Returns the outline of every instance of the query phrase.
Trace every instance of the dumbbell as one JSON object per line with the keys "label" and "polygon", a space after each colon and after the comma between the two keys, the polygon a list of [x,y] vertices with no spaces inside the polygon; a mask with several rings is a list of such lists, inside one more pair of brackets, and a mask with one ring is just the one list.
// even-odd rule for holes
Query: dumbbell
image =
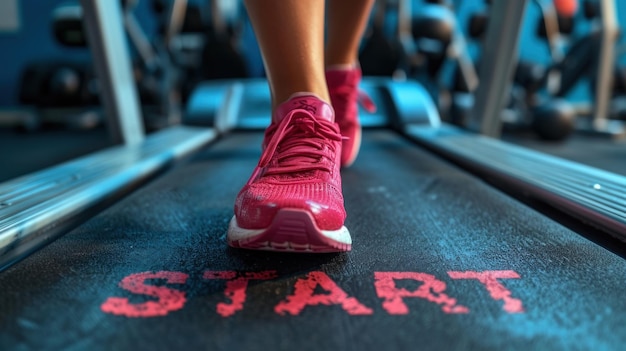
{"label": "dumbbell", "polygon": [[600,5],[599,1],[595,0],[586,0],[584,1],[583,2],[583,13],[585,17],[589,20],[594,19],[599,17],[601,12]]}
{"label": "dumbbell", "polygon": [[53,34],[58,43],[68,47],[87,47],[87,41],[83,26],[83,22],[82,7],[78,4],[69,4],[60,6],[53,11],[52,18],[52,28]]}
{"label": "dumbbell", "polygon": [[399,70],[406,59],[406,55],[411,53],[405,52],[404,48],[399,38],[395,38],[388,35],[385,31],[386,24],[390,11],[394,10],[388,1],[378,1],[373,12],[373,19],[369,29],[366,33],[361,51],[359,53],[359,60],[362,71],[364,75],[373,76],[392,76]]}
{"label": "dumbbell", "polygon": [[454,37],[456,20],[453,12],[445,6],[433,4],[426,4],[421,7],[419,12],[413,17],[412,24],[412,35],[416,43],[418,53],[424,56],[427,74],[432,78],[437,76],[447,56],[448,49]]}
{"label": "dumbbell", "polygon": [[469,17],[467,31],[470,38],[477,39],[481,39],[485,34],[488,22],[488,13],[483,11],[474,13]]}
{"label": "dumbbell", "polygon": [[[575,126],[576,112],[572,105],[564,99],[550,96],[546,97],[540,96],[540,91],[546,87],[547,81],[550,73],[547,68],[539,64],[525,61],[519,61],[514,74],[514,85],[524,90],[524,99],[523,103],[518,102],[517,106],[520,117],[517,122],[523,127],[528,127],[536,133],[542,140],[557,141],[566,139],[574,130]],[[513,95],[513,99],[518,98]]]}
{"label": "dumbbell", "polygon": [[544,140],[553,141],[561,141],[566,139],[574,131],[575,127],[576,112],[572,105],[564,99],[557,98],[553,98],[531,109],[531,128],[538,136]]}
{"label": "dumbbell", "polygon": [[74,68],[67,66],[60,66],[51,73],[48,80],[47,88],[50,94],[56,99],[62,101],[75,101],[80,102],[80,91],[83,79],[78,71]]}

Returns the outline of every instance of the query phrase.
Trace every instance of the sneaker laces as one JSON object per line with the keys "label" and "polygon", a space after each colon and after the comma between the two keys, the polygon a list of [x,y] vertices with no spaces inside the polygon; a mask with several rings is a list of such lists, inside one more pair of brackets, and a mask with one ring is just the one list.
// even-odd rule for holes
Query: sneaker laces
{"label": "sneaker laces", "polygon": [[358,97],[357,101],[367,112],[371,113],[375,113],[377,109],[376,105],[368,94],[362,90],[358,89]]}
{"label": "sneaker laces", "polygon": [[341,136],[337,124],[321,119],[317,119],[308,111],[300,109],[294,109],[285,116],[280,123],[271,125],[266,132],[266,137],[272,135],[268,144],[264,147],[264,151],[258,165],[262,168],[266,167],[264,174],[270,175],[319,170],[330,172],[333,166],[332,162],[322,162],[323,157],[328,157],[326,146],[331,147],[334,153],[334,146],[329,145],[328,140],[335,141],[341,141]]}

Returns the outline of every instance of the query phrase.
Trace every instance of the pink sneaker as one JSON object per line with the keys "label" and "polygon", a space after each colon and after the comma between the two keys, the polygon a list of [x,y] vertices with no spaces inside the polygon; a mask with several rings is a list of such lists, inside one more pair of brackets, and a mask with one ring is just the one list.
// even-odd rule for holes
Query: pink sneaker
{"label": "pink sneaker", "polygon": [[361,141],[361,126],[358,117],[358,101],[362,102],[364,107],[370,112],[374,112],[376,108],[371,100],[365,95],[360,93],[358,88],[361,80],[361,72],[360,68],[353,68],[351,69],[328,69],[326,72],[326,79],[331,99],[332,105],[336,114],[336,121],[340,128],[343,139],[342,146],[341,165],[347,167],[353,164],[359,152]]}
{"label": "pink sneaker", "polygon": [[315,97],[308,95],[292,98],[278,107],[271,124],[266,131],[261,158],[250,179],[237,196],[234,209],[235,214],[230,223],[227,238],[228,243],[231,247],[278,251],[305,252],[330,252],[349,251],[351,247],[351,237],[344,225],[346,215],[341,187],[340,168],[341,135],[338,126],[334,122],[334,113],[331,106]]}

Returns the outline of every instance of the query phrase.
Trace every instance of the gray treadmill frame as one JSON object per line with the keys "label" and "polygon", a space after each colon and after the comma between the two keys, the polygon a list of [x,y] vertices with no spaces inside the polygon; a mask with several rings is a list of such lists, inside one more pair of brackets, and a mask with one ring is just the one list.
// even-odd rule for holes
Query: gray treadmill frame
{"label": "gray treadmill frame", "polygon": [[130,64],[130,58],[123,29],[122,11],[117,0],[81,0],[88,37],[97,76],[100,80],[101,98],[114,142],[121,144],[80,158],[5,182],[0,184],[0,272],[56,239],[95,213],[140,186],[173,163],[196,151],[217,138],[219,133],[213,128],[202,127],[174,126],[146,136],[144,132],[140,106]]}
{"label": "gray treadmill frame", "polygon": [[128,144],[139,143],[144,139],[145,135],[136,85],[133,79],[130,56],[124,32],[124,28],[119,1],[103,0],[81,0],[83,12],[85,27],[95,69],[99,82],[100,94],[110,132],[114,142]]}
{"label": "gray treadmill frame", "polygon": [[490,6],[490,23],[487,28],[482,57],[479,70],[479,84],[475,94],[475,103],[470,115],[469,128],[484,135],[495,137],[500,137],[502,128],[501,112],[506,104],[511,87],[511,80],[517,60],[520,32],[528,0],[494,0]]}
{"label": "gray treadmill frame", "polygon": [[611,89],[613,85],[613,68],[615,64],[615,46],[620,32],[616,9],[615,0],[601,0],[601,49],[599,53],[598,62],[596,73],[597,84],[594,92],[593,107],[591,118],[583,128],[582,130],[602,135],[607,135],[611,137],[622,137],[626,135],[626,127],[622,121],[613,121],[608,119],[610,108],[612,94]]}
{"label": "gray treadmill frame", "polygon": [[[130,69],[130,61],[122,30],[121,10],[116,0],[81,0],[84,7],[89,38],[93,48],[97,74],[102,81],[103,102],[110,121],[112,130],[124,145],[113,151],[108,151],[2,184],[8,190],[17,189],[18,193],[12,194],[0,204],[0,218],[4,224],[0,229],[0,271],[48,243],[70,227],[61,224],[78,223],[91,209],[114,199],[165,167],[173,161],[194,151],[216,138],[217,133],[214,129],[176,127],[145,139],[141,123],[139,104]],[[517,184],[526,183],[539,196],[576,213],[619,236],[626,228],[625,210],[621,191],[626,183],[626,178],[572,163],[566,163],[564,174],[572,174],[572,180],[559,179],[556,185],[542,183],[536,174],[520,174],[517,166],[509,167],[505,164],[497,165],[490,156],[479,157],[486,150],[491,150],[506,159],[511,147],[498,140],[478,135],[461,134],[462,143],[456,143],[457,138],[441,137],[450,134],[445,127],[427,127],[408,124],[404,133],[449,155],[455,155],[464,163],[478,163],[490,173],[503,174]],[[500,71],[510,71],[517,48],[517,38],[523,14],[512,5],[518,1],[494,1],[494,9],[503,8],[508,17],[504,23],[512,28],[498,31],[497,26],[491,26],[492,35],[500,41],[509,40],[506,47],[499,47],[495,41],[489,44],[490,50],[497,50],[501,55],[491,55],[489,62]],[[497,117],[496,108],[502,103],[508,80],[494,74],[495,70],[486,70],[492,72],[483,87],[476,111],[486,113],[473,115],[475,119],[486,118],[481,124],[486,134],[493,133],[493,127],[487,123]],[[80,164],[98,165],[104,162],[118,163],[114,179],[95,167]],[[528,162],[546,164],[544,155],[515,149]],[[61,189],[57,185],[69,174],[68,169],[87,173],[71,178],[69,187]],[[492,91],[498,91],[492,103],[487,98]],[[595,202],[601,188],[603,203]],[[475,145],[488,147],[479,151],[468,146]],[[105,189],[102,184],[115,184],[114,189]],[[28,203],[40,204],[32,208]],[[59,201],[64,201],[63,207],[59,207]],[[34,208],[38,214],[31,213]]]}

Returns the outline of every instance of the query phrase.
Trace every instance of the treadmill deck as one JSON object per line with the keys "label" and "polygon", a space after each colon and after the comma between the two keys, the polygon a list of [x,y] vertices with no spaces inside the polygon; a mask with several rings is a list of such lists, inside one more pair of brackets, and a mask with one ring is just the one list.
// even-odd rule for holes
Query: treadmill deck
{"label": "treadmill deck", "polygon": [[226,246],[225,235],[236,194],[249,176],[260,155],[261,132],[233,133],[199,153],[192,159],[135,192],[45,248],[0,274],[0,349],[171,349],[175,348],[304,350],[335,349],[375,350],[380,349],[618,349],[626,343],[626,261],[387,130],[366,130],[360,156],[352,167],[343,171],[343,184],[348,218],[346,224],[353,236],[353,249],[350,253],[307,255],[236,250]]}

